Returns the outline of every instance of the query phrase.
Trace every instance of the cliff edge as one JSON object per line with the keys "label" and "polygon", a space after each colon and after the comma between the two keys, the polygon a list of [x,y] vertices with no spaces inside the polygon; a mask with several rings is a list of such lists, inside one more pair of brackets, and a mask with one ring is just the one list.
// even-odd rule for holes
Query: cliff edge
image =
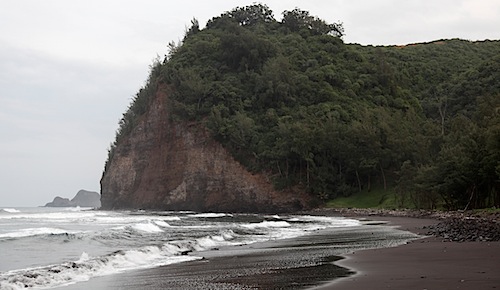
{"label": "cliff edge", "polygon": [[118,142],[110,159],[101,180],[101,197],[102,209],[142,209],[207,211],[220,212],[280,212],[301,210],[308,207],[311,197],[304,193],[297,193],[276,191],[264,175],[250,173],[230,155],[224,147],[212,138],[204,125],[171,120],[169,116],[167,90],[159,88],[156,93],[147,112],[139,119],[138,123],[127,136]]}

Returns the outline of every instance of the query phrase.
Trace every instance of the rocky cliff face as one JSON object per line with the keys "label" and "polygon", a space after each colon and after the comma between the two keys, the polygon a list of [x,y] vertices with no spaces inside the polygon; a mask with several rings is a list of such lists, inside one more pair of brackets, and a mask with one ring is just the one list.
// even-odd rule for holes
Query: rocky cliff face
{"label": "rocky cliff face", "polygon": [[231,156],[219,143],[212,139],[206,129],[199,124],[195,125],[170,120],[167,105],[167,93],[163,90],[158,90],[150,108],[130,134],[118,144],[101,181],[101,200],[103,209],[124,209],[128,208],[141,209],[184,210],[224,212],[278,212],[299,210],[307,207],[311,200],[305,193],[276,192],[264,176],[250,173]]}

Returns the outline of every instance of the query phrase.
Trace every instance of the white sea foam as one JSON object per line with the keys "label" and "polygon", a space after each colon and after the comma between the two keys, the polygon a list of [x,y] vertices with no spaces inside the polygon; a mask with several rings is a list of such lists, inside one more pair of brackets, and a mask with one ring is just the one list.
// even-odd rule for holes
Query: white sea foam
{"label": "white sea foam", "polygon": [[234,215],[223,213],[201,213],[199,214],[192,214],[188,215],[189,217],[204,218],[216,218],[229,216],[230,217]]}
{"label": "white sea foam", "polygon": [[111,215],[103,215],[101,216],[97,215],[94,217],[99,223],[109,225],[119,225],[135,223],[140,223],[151,219],[151,217],[138,215],[139,216],[133,216]]}
{"label": "white sea foam", "polygon": [[166,222],[162,220],[157,220],[153,222],[155,223],[155,224],[162,227],[171,227],[170,224],[169,224]]}
{"label": "white sea foam", "polygon": [[76,233],[76,231],[72,231],[70,232],[62,229],[54,228],[40,227],[42,228],[30,228],[22,229],[12,232],[0,234],[0,238],[18,238],[34,236],[41,235],[47,235],[54,234],[52,235],[63,234],[67,234]]}
{"label": "white sea foam", "polygon": [[[256,241],[261,241],[293,238],[309,234],[312,232],[328,228],[358,226],[362,224],[358,220],[341,218],[342,217],[333,217],[305,216],[281,217],[279,218],[285,220],[271,221],[266,220],[258,223],[241,224],[241,227],[259,232],[261,234],[254,237]],[[277,218],[277,216],[272,218]]]}
{"label": "white sea foam", "polygon": [[163,232],[163,230],[156,225],[152,223],[148,222],[149,223],[141,223],[132,225],[131,227],[135,230],[148,233],[156,233]]}
{"label": "white sea foam", "polygon": [[77,207],[72,207],[64,208],[65,211],[69,211],[76,212],[92,210],[95,208],[89,207],[85,207],[75,206]]}
{"label": "white sea foam", "polygon": [[162,216],[161,219],[167,221],[179,221],[182,219],[178,216]]}
{"label": "white sea foam", "polygon": [[179,255],[179,248],[165,247],[149,246],[143,248],[124,251],[118,251],[110,255],[95,257],[90,257],[84,252],[78,260],[57,265],[17,270],[0,273],[0,289],[19,289],[30,288],[43,289],[66,285],[88,280],[93,277],[109,275],[135,269],[149,268],[176,263],[200,259],[202,257]]}
{"label": "white sea foam", "polygon": [[293,238],[304,235],[308,234],[309,229],[303,228],[297,228],[293,227],[288,223],[284,221],[270,222],[272,221],[264,221],[264,222],[249,224],[242,224],[241,227],[248,229],[252,231],[256,231],[254,235],[249,235],[245,236],[247,244],[258,242],[264,242],[272,240],[276,240]]}
{"label": "white sea foam", "polygon": [[96,212],[96,216],[94,217],[99,224],[112,225],[122,225],[148,222],[152,220],[171,221],[177,222],[183,220],[178,216],[168,216],[146,215],[124,215],[115,213],[111,213],[103,212],[105,213]]}
{"label": "white sea foam", "polygon": [[169,242],[164,245],[164,248],[168,248],[170,252],[183,253],[195,251],[203,251],[216,248],[223,246],[235,245],[239,245],[244,243],[255,242],[259,240],[254,239],[247,241],[234,241],[237,235],[231,230],[221,230],[218,234],[214,235],[210,235],[195,239],[177,240]]}
{"label": "white sea foam", "polygon": [[291,224],[285,221],[263,221],[259,223],[242,224],[243,227],[254,229],[257,228],[280,228],[291,227]]}
{"label": "white sea foam", "polygon": [[90,211],[65,211],[63,212],[37,213],[26,213],[22,212],[15,215],[1,216],[0,214],[0,219],[17,219],[40,220],[50,220],[52,221],[57,220],[61,221],[72,222],[77,219],[88,218],[96,217],[97,216],[96,212]]}
{"label": "white sea foam", "polygon": [[196,239],[179,240],[166,243],[161,246],[150,246],[122,251],[117,251],[111,254],[102,256],[94,257],[89,256],[86,252],[82,253],[78,260],[70,262],[54,265],[10,271],[0,273],[0,289],[14,289],[33,288],[42,289],[71,284],[82,281],[86,281],[93,277],[116,274],[122,272],[137,269],[156,267],[171,264],[201,259],[201,257],[190,255],[185,255],[185,253],[195,251],[201,251],[222,246],[239,244],[236,242],[232,242],[236,234],[231,230],[225,230],[216,235],[207,236]]}
{"label": "white sea foam", "polygon": [[195,249],[197,251],[208,250],[206,249],[216,248],[221,246],[236,245],[240,243],[235,242],[231,242],[231,240],[233,240],[235,235],[233,231],[229,230],[228,231],[224,231],[222,232],[218,235],[213,235],[205,237],[200,238],[196,240],[196,244]]}
{"label": "white sea foam", "polygon": [[2,211],[9,213],[19,213],[22,211],[12,208],[3,208]]}
{"label": "white sea foam", "polygon": [[76,262],[77,263],[82,263],[88,261],[90,258],[88,254],[89,253],[83,252],[82,253],[80,257]]}
{"label": "white sea foam", "polygon": [[304,216],[298,216],[288,219],[289,222],[303,222],[318,223],[326,225],[329,227],[341,227],[358,226],[362,223],[358,220],[340,217],[336,217],[318,216],[302,215]]}

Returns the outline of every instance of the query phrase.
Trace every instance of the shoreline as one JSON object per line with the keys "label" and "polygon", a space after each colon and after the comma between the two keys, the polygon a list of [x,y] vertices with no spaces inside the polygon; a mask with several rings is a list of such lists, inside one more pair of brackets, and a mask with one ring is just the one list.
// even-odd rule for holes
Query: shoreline
{"label": "shoreline", "polygon": [[[351,210],[347,209],[335,210],[317,210],[322,214],[331,214],[359,218],[374,218],[387,221],[389,225],[424,236],[424,237],[396,247],[361,250],[345,255],[343,259],[334,263],[355,272],[352,276],[334,279],[327,283],[308,289],[321,290],[334,289],[338,290],[369,289],[492,289],[500,288],[500,277],[497,272],[500,267],[500,241],[451,241],[447,237],[431,236],[425,236],[430,230],[444,220],[451,219],[457,220],[475,218],[483,218],[485,215],[475,216],[461,212],[438,213],[430,212],[408,212],[377,210]],[[486,218],[498,221],[498,212]]]}
{"label": "shoreline", "polygon": [[60,288],[65,290],[102,289],[306,289],[327,283],[333,279],[352,275],[353,271],[334,263],[347,254],[360,249],[372,248],[400,244],[419,237],[415,234],[395,229],[384,222],[375,221],[368,226],[336,227],[318,230],[310,234],[288,239],[273,240],[237,246],[226,246],[206,251],[185,253],[192,256],[203,257],[200,260],[128,272],[107,276],[96,277],[87,281]]}
{"label": "shoreline", "polygon": [[500,287],[500,278],[497,273],[500,266],[500,243],[467,242],[463,243],[445,242],[435,238],[426,238],[426,239],[398,247],[361,251],[348,255],[347,258],[336,264],[358,272],[354,275],[349,277],[337,279],[326,285],[313,289],[385,289],[389,288],[398,289],[494,289]]}
{"label": "shoreline", "polygon": [[[426,235],[431,228],[450,216],[440,213],[439,215],[410,211],[355,210],[320,209],[315,211],[293,213],[299,215],[336,216],[361,220],[373,226],[366,227],[364,232],[351,233],[334,230],[319,232],[293,239],[272,241],[254,244],[216,249],[209,251],[188,253],[197,256],[203,256],[201,260],[123,273],[117,275],[97,277],[88,281],[61,288],[74,290],[89,289],[253,289],[388,289],[493,289],[500,286],[500,277],[496,274],[500,265],[500,242],[443,242],[445,238]],[[377,231],[381,231],[379,242],[384,240],[388,231],[396,233],[395,240],[399,234],[406,235],[407,243],[395,247],[387,246],[348,247],[354,241],[366,238],[373,234],[377,235]],[[346,246],[345,250],[331,249]],[[411,233],[421,236],[411,238]],[[392,241],[390,236],[386,241]]]}

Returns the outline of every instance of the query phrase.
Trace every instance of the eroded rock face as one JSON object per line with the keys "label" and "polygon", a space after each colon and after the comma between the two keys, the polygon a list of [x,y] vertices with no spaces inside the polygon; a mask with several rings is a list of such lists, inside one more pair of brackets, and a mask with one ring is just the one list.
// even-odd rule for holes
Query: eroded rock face
{"label": "eroded rock face", "polygon": [[294,211],[307,208],[311,197],[302,193],[280,192],[274,190],[272,184],[262,175],[250,173],[231,156],[219,143],[212,139],[206,129],[198,125],[170,121],[168,114],[166,91],[159,90],[149,110],[142,118],[130,135],[119,143],[101,180],[101,200],[103,209],[148,209],[229,212],[275,212]]}

